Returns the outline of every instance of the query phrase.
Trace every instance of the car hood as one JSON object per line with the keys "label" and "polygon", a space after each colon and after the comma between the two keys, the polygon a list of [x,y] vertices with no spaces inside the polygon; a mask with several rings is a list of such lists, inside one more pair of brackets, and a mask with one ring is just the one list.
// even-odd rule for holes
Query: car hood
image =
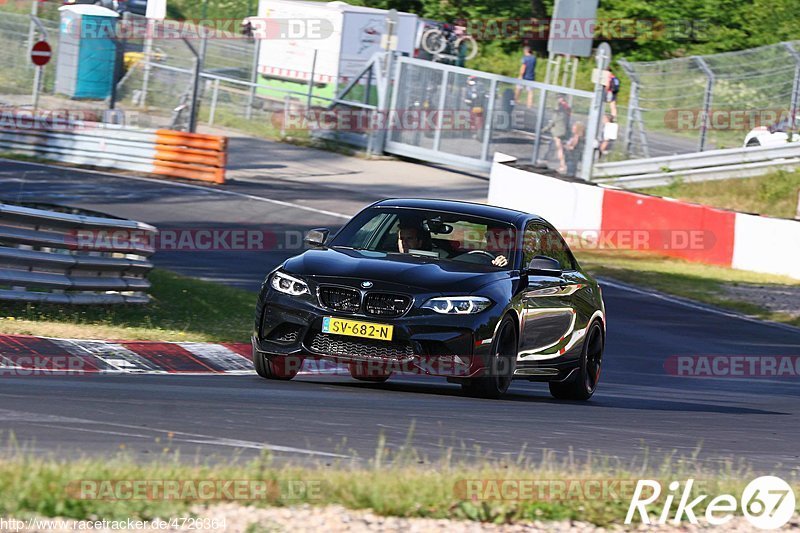
{"label": "car hood", "polygon": [[345,249],[314,249],[287,260],[283,267],[288,273],[308,277],[318,277],[351,278],[356,280],[400,284],[432,292],[468,294],[493,281],[510,278],[510,271],[499,270],[493,267],[405,255]]}

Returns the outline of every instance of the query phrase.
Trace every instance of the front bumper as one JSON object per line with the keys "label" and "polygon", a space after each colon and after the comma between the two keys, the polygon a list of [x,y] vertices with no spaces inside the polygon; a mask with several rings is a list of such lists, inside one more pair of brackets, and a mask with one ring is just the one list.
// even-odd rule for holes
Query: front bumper
{"label": "front bumper", "polygon": [[[459,378],[475,377],[481,373],[489,356],[495,327],[498,320],[497,311],[492,309],[473,315],[443,315],[413,307],[403,317],[390,319],[364,315],[339,313],[323,308],[311,298],[298,298],[282,294],[269,288],[263,294],[258,307],[252,340],[254,349],[267,357],[294,356],[305,358],[326,359],[344,363],[362,363],[388,366],[392,371]],[[392,325],[394,330],[392,341],[385,341],[322,333],[322,320],[328,316]]]}

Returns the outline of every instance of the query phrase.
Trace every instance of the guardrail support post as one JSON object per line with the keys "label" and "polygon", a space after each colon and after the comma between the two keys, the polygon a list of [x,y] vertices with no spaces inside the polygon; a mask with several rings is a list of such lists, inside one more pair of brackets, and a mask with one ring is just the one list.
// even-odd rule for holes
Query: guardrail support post
{"label": "guardrail support post", "polygon": [[715,81],[715,77],[713,72],[703,58],[699,56],[694,56],[693,58],[707,77],[707,83],[704,98],[702,122],[701,123],[701,133],[698,152],[704,151],[707,138],[708,123],[710,118],[710,110],[713,99],[713,89]]}

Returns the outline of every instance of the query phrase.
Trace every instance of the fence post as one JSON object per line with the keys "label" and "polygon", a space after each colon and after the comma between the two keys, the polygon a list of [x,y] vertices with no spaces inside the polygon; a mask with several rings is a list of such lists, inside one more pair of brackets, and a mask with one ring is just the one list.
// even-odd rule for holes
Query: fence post
{"label": "fence post", "polygon": [[795,61],[795,70],[790,105],[790,131],[796,130],[798,125],[797,123],[798,105],[800,105],[800,53],[794,48],[793,43],[783,43]]}
{"label": "fence post", "polygon": [[259,39],[255,39],[255,42],[251,75],[251,85],[248,97],[247,106],[245,110],[245,118],[249,121],[252,117],[252,112],[258,85],[258,67],[260,59],[260,43]]}
{"label": "fence post", "polygon": [[[381,57],[373,55],[373,71],[377,72],[376,81],[378,87],[377,110],[371,114],[368,152],[371,156],[376,153],[383,154],[391,126],[391,116],[389,109],[393,109],[396,104],[397,92],[391,90],[393,79],[399,79],[401,64],[400,60],[396,61],[392,51],[385,51]],[[375,127],[376,122],[379,127],[376,132]]]}
{"label": "fence post", "polygon": [[449,70],[444,70],[443,73],[440,89],[439,100],[437,106],[437,117],[436,129],[434,133],[433,150],[438,151],[440,146],[441,138],[441,133],[443,122],[444,108],[446,101],[447,85],[449,77]]}
{"label": "fence post", "polygon": [[707,138],[708,123],[710,115],[710,110],[713,98],[713,89],[715,81],[715,77],[713,72],[702,57],[698,56],[694,56],[693,58],[707,77],[706,91],[704,97],[703,112],[701,126],[701,134],[699,146],[699,150],[700,152],[704,151]]}
{"label": "fence post", "polygon": [[220,82],[219,78],[214,80],[213,87],[211,105],[210,107],[208,124],[210,127],[214,125],[216,109],[217,107],[219,87]]}
{"label": "fence post", "polygon": [[156,23],[154,19],[146,18],[146,35],[144,45],[144,63],[142,85],[139,107],[142,108],[146,107],[147,95],[149,88],[149,81],[151,73],[151,69],[153,41],[153,35]]}
{"label": "fence post", "polygon": [[312,63],[308,86],[307,102],[306,109],[306,116],[309,116],[311,110],[314,82],[315,68],[316,70],[317,54],[318,52],[316,48],[313,55]]}
{"label": "fence post", "polygon": [[36,28],[36,24],[35,20],[38,16],[38,7],[39,1],[35,0],[32,3],[30,16],[29,27],[26,50],[29,52],[34,43],[35,34]]}
{"label": "fence post", "polygon": [[546,106],[547,90],[541,87],[540,92],[539,102],[538,104],[535,131],[534,147],[532,157],[532,165],[537,167],[541,148],[541,133],[544,126],[544,117],[546,110]]}
{"label": "fence post", "polygon": [[195,60],[195,65],[193,71],[193,75],[191,99],[191,104],[188,130],[192,133],[196,132],[197,125],[198,103],[200,78],[202,67],[203,59],[205,55],[206,43],[206,37],[202,36],[200,52],[195,49],[186,37],[181,38],[194,56]]}
{"label": "fence post", "polygon": [[602,43],[597,47],[596,58],[596,64],[598,71],[598,75],[595,82],[594,93],[591,104],[587,127],[585,133],[585,143],[580,175],[581,178],[587,181],[591,180],[595,151],[595,144],[597,138],[602,112],[605,88],[603,82],[604,72],[610,63],[611,57],[611,49],[609,43]]}
{"label": "fence post", "polygon": [[627,112],[627,120],[624,134],[625,144],[624,148],[626,156],[630,157],[633,140],[633,124],[635,109],[635,105],[638,98],[638,83],[635,79],[631,78],[631,87],[629,95],[629,100]]}
{"label": "fence post", "polygon": [[797,207],[795,216],[795,220],[796,220],[800,221],[800,189],[798,189],[797,194]]}
{"label": "fence post", "polygon": [[483,134],[481,154],[481,160],[489,160],[488,155],[492,131],[494,110],[496,98],[497,84],[497,80],[492,78],[490,84],[488,108],[485,110],[485,114],[483,128]]}

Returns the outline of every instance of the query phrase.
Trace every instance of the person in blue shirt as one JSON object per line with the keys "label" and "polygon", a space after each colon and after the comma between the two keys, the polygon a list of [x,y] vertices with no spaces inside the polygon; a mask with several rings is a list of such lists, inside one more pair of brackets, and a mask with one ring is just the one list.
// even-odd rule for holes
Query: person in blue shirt
{"label": "person in blue shirt", "polygon": [[[535,79],[536,58],[533,54],[530,46],[525,46],[523,49],[523,54],[519,74],[519,78],[528,81],[534,81]],[[532,108],[533,98],[533,90],[527,87],[527,106]],[[519,94],[521,86],[517,85],[515,95],[515,100],[519,101]]]}

